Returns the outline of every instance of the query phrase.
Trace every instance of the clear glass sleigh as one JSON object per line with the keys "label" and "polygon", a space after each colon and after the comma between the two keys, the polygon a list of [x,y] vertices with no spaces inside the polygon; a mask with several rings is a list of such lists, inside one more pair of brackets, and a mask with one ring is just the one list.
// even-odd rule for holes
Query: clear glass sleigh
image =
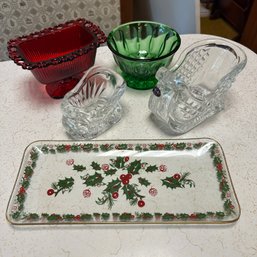
{"label": "clear glass sleigh", "polygon": [[110,128],[122,118],[122,107],[119,102],[121,97],[125,93],[126,84],[122,77],[114,71],[108,68],[100,66],[94,66],[86,71],[77,85],[69,92],[65,95],[61,105],[61,109],[63,114],[62,121],[64,127],[66,131],[73,139],[80,140],[91,139],[96,137]]}
{"label": "clear glass sleigh", "polygon": [[247,59],[245,54],[242,49],[226,40],[220,39],[213,39],[200,41],[185,49],[174,66],[168,69],[163,67],[159,69],[156,75],[158,82],[149,100],[149,108],[155,116],[169,127],[171,134],[182,134],[187,132],[211,116],[221,111],[224,107],[224,96],[227,90],[230,88],[236,77],[246,65]]}

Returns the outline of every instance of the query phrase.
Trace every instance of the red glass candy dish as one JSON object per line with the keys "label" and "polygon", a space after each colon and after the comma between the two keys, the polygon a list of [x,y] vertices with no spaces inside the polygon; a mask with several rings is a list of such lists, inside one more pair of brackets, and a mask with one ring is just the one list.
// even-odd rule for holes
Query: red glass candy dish
{"label": "red glass candy dish", "polygon": [[8,49],[9,57],[18,65],[25,69],[31,70],[36,79],[41,83],[46,85],[46,92],[53,98],[61,98],[76,85],[82,75],[82,72],[94,65],[95,60],[96,50],[100,45],[106,41],[106,37],[103,31],[93,23],[84,19],[77,19],[49,28],[24,36],[19,37],[15,39],[11,39],[8,43]]}

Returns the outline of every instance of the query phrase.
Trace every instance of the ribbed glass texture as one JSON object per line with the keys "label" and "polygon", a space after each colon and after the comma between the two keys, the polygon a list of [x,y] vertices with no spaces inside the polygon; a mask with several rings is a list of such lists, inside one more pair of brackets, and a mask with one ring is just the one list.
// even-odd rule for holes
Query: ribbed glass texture
{"label": "ribbed glass texture", "polygon": [[107,42],[108,47],[112,51],[115,61],[122,71],[125,79],[130,87],[138,89],[146,89],[151,88],[156,84],[155,73],[160,67],[169,65],[175,52],[176,52],[180,45],[180,38],[177,32],[173,29],[166,25],[158,23],[145,21],[141,21],[137,22],[133,22],[122,25],[116,28],[108,35]]}
{"label": "ribbed glass texture", "polygon": [[31,34],[13,39],[8,42],[8,47],[9,57],[18,65],[22,66],[22,68],[31,70],[36,79],[40,82],[46,84],[46,90],[49,95],[54,98],[61,98],[76,85],[82,72],[94,65],[97,47],[106,41],[106,36],[100,28],[91,22],[84,19],[78,19],[76,20],[67,22],[54,27],[45,29]]}
{"label": "ribbed glass texture", "polygon": [[242,49],[228,41],[221,39],[199,41],[188,48],[184,50],[176,64],[169,69],[165,68],[160,68],[156,75],[158,82],[149,100],[149,108],[162,123],[166,124],[172,134],[183,134],[190,130],[211,116],[224,109],[224,96],[226,92],[231,86],[237,76],[245,66],[247,61],[246,56]]}
{"label": "ribbed glass texture", "polygon": [[111,127],[121,119],[122,115],[122,108],[119,101],[125,90],[126,84],[120,75],[110,69],[104,67],[94,66],[87,71],[75,88],[66,94],[61,104],[61,107],[63,115],[62,123],[68,134],[74,139],[90,139],[98,136]]}

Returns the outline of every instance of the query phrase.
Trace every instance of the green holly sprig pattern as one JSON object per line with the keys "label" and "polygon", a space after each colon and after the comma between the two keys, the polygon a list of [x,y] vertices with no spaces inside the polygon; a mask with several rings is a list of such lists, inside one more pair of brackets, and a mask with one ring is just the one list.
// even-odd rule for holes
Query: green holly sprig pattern
{"label": "green holly sprig pattern", "polygon": [[46,191],[49,196],[54,194],[56,197],[60,191],[61,192],[64,194],[66,192],[70,192],[72,190],[74,183],[74,178],[70,177],[69,178],[65,177],[64,179],[59,179],[59,181],[54,183],[52,183],[52,187]]}
{"label": "green holly sprig pattern", "polygon": [[[213,144],[210,150],[210,155],[213,160],[213,164],[216,170],[217,177],[221,194],[221,198],[224,202],[224,211],[188,214],[184,213],[139,213],[139,216],[134,213],[119,213],[107,214],[109,213],[93,214],[82,213],[77,215],[71,214],[65,214],[29,213],[25,212],[24,204],[27,197],[27,191],[30,185],[31,177],[33,176],[39,153],[50,154],[73,152],[105,152],[116,149],[123,150],[135,150],[140,151],[159,150],[180,151],[198,149],[206,144],[201,142],[197,143],[181,143],[149,144],[71,144],[44,145],[41,147],[33,147],[29,154],[29,158],[23,172],[12,208],[10,215],[15,220],[34,220],[61,221],[87,221],[95,219],[107,220],[112,215],[114,220],[118,219],[121,221],[143,219],[149,219],[153,218],[164,221],[175,220],[211,219],[216,218],[221,219],[234,213],[234,206],[231,197],[231,189],[229,185],[226,170],[223,163],[218,145]],[[103,166],[95,162],[91,164],[92,168],[96,173],[89,175],[81,176],[84,184],[90,187],[95,186],[104,186],[102,198],[97,199],[100,203],[109,204],[109,199],[102,203],[106,193],[115,202],[121,193],[126,189],[121,176],[108,183],[104,182],[105,177],[114,175],[119,169],[128,168],[123,174],[128,177],[123,181],[129,180],[128,185],[134,187],[134,192],[139,194],[138,202],[143,196],[140,192],[140,186],[147,187],[151,184],[146,178],[138,176],[138,183],[131,183],[128,174],[135,176],[139,175],[143,167],[146,172],[155,172],[157,167],[154,165],[147,165],[138,160],[133,163],[129,168],[126,159],[113,159],[110,163]],[[166,187],[171,189],[182,188],[186,186],[192,187],[196,186],[190,178],[188,173],[177,173],[170,177],[166,177],[162,182]],[[64,193],[72,191],[75,182],[72,177],[64,177],[53,183],[50,189],[54,190],[49,195],[57,196],[60,192]],[[73,170],[82,173],[89,167],[73,164]],[[127,195],[130,196],[129,186],[126,186]],[[151,193],[156,194],[156,189],[151,187]],[[138,166],[141,162],[141,168]],[[101,170],[105,170],[104,174]],[[111,196],[108,192],[112,192]],[[90,189],[89,195],[91,195]]]}
{"label": "green holly sprig pattern", "polygon": [[[113,205],[121,195],[125,195],[125,198],[131,206],[138,205],[138,207],[145,207],[144,197],[146,196],[141,193],[141,186],[148,187],[152,184],[145,178],[140,173],[166,172],[168,168],[163,164],[159,166],[150,164],[141,160],[133,160],[132,162],[128,156],[122,157],[119,156],[114,159],[110,159],[110,163],[100,164],[94,161],[90,165],[90,170],[94,172],[93,174],[89,175],[89,173],[80,177],[85,185],[88,187],[96,187],[103,186],[102,196],[97,198],[96,204],[101,205],[107,204],[108,209],[112,209]],[[175,174],[171,177],[167,177],[162,180],[163,185],[170,189],[180,188],[184,188],[186,184],[193,188],[195,185],[194,181],[187,178],[191,173],[187,173]],[[53,183],[51,188],[47,190],[47,194],[57,196],[59,192],[65,193],[66,192],[71,192],[74,184],[74,179],[71,177],[62,179],[57,182]],[[77,165],[72,160],[68,160],[67,165],[73,164],[73,170],[79,172],[87,170],[87,167],[81,164]],[[112,176],[117,175],[115,178],[108,182],[105,182],[105,177]],[[158,192],[154,192],[154,188],[151,188],[149,192],[154,197]],[[132,178],[137,176],[137,183],[131,183]]]}
{"label": "green holly sprig pattern", "polygon": [[[114,159],[110,159],[110,164],[100,164],[96,162],[92,162],[90,166],[94,171],[94,175],[88,175],[88,174],[81,178],[83,179],[85,185],[89,187],[103,186],[105,187],[102,192],[102,197],[98,197],[96,201],[97,205],[102,205],[107,204],[110,210],[121,194],[126,196],[125,197],[129,202],[132,206],[137,204],[139,207],[143,207],[145,204],[144,200],[145,196],[141,194],[140,186],[148,187],[151,183],[147,179],[140,176],[140,172],[143,171],[152,173],[153,172],[158,171],[158,167],[155,165],[151,165],[141,160],[134,160],[129,163],[129,156],[123,157],[117,157]],[[104,182],[104,177],[112,176],[116,174],[118,176],[108,182]],[[138,176],[138,183],[131,183],[132,176]]]}
{"label": "green holly sprig pattern", "polygon": [[186,184],[187,185],[191,188],[191,187],[195,187],[195,182],[193,180],[189,179],[188,178],[190,174],[189,172],[184,172],[186,173],[177,173],[175,174],[171,177],[167,177],[164,179],[162,179],[162,185],[166,186],[168,188],[172,189],[181,188],[185,188]]}

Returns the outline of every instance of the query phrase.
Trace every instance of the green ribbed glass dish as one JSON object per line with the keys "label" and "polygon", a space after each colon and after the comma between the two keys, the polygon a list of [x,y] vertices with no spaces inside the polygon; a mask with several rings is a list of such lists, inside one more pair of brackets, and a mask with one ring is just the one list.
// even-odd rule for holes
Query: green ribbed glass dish
{"label": "green ribbed glass dish", "polygon": [[180,47],[181,41],[179,34],[173,29],[167,25],[155,22],[145,21],[137,21],[120,25],[110,32],[107,39],[107,45],[112,52],[116,63],[119,67],[121,71],[121,74],[126,81],[129,87],[143,90],[153,88],[157,82],[155,75],[157,71],[160,67],[165,67],[169,65],[172,59],[174,54],[178,49]]}

